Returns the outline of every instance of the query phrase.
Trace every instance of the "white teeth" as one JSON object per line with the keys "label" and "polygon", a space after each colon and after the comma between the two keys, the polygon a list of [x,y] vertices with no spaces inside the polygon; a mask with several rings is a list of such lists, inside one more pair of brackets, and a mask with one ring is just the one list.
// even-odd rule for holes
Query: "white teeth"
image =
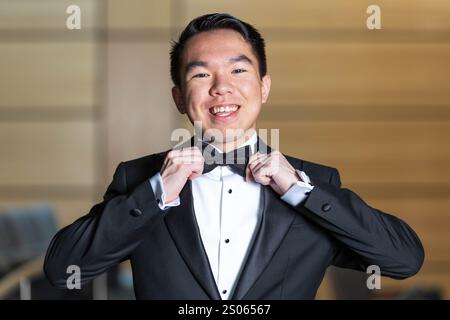
{"label": "white teeth", "polygon": [[213,114],[222,113],[234,112],[235,111],[239,108],[238,107],[237,105],[232,105],[230,106],[217,106],[212,108],[212,112]]}

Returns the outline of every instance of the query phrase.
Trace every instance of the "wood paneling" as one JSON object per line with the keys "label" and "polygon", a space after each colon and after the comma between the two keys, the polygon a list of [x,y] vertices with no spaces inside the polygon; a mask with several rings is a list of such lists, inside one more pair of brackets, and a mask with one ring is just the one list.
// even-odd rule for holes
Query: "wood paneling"
{"label": "wood paneling", "polygon": [[432,183],[448,184],[450,180],[450,154],[445,146],[450,140],[450,122],[343,122],[330,122],[296,123],[295,118],[287,122],[258,122],[258,128],[280,129],[280,149],[283,153],[307,160],[325,164],[339,168],[344,184],[369,183]]}
{"label": "wood paneling", "polygon": [[84,32],[97,26],[102,22],[97,19],[98,9],[100,1],[94,0],[79,0],[75,1],[69,0],[22,0],[18,1],[10,0],[0,0],[0,30],[8,30],[13,31],[31,29],[35,31],[52,29],[57,30],[68,31],[66,28],[66,19],[70,16],[66,12],[67,7],[71,5],[79,5],[81,12],[81,29],[77,32]]}
{"label": "wood paneling", "polygon": [[170,15],[170,11],[171,1],[143,0],[130,0],[126,1],[118,0],[107,0],[108,16],[108,28],[113,29],[149,29],[153,28],[158,29],[169,29],[171,24]]}
{"label": "wood paneling", "polygon": [[108,67],[110,78],[108,89],[108,96],[109,106],[107,116],[108,138],[108,177],[111,177],[119,162],[162,151],[171,147],[170,139],[171,131],[177,127],[178,121],[181,117],[177,117],[177,112],[171,96],[171,84],[168,70],[169,42],[154,43],[114,43],[108,45]]}
{"label": "wood paneling", "polygon": [[94,126],[93,122],[49,123],[42,122],[32,123],[11,122],[11,123],[0,123],[0,149],[2,153],[0,160],[0,187],[26,187],[33,186],[37,187],[56,186],[94,186],[96,179],[94,171],[95,162],[94,150],[95,146],[94,135]]}
{"label": "wood paneling", "polygon": [[19,107],[24,106],[28,108],[55,107],[75,107],[90,108],[95,104],[96,78],[96,45],[92,43],[0,43],[0,69],[2,73],[0,80],[0,107]]}
{"label": "wood paneling", "polygon": [[395,107],[395,105],[444,105],[450,107],[450,83],[447,79],[447,72],[450,68],[450,44],[431,44],[427,45],[394,43],[384,44],[344,43],[271,42],[267,45],[268,71],[272,78],[272,87],[267,107],[283,105],[293,106],[304,105],[348,106],[369,105],[374,107],[386,105]]}
{"label": "wood paneling", "polygon": [[390,1],[386,0],[380,0],[375,3],[369,0],[348,1],[344,0],[325,0],[321,1],[307,0],[293,1],[289,0],[277,1],[276,6],[272,0],[249,0],[245,1],[235,0],[218,0],[214,1],[202,0],[184,0],[185,10],[185,19],[178,22],[178,26],[183,26],[191,19],[202,14],[217,12],[228,12],[262,29],[277,28],[288,28],[308,30],[313,29],[332,29],[333,31],[351,29],[364,29],[367,16],[366,10],[369,5],[376,4],[380,6],[382,18],[382,26],[384,30],[400,29],[411,30],[450,30],[450,3],[445,0],[428,1],[424,0],[409,1],[405,0]]}
{"label": "wood paneling", "polygon": [[450,120],[450,106],[442,105],[427,105],[427,106],[416,104],[394,105],[378,105],[374,104],[360,105],[335,105],[331,104],[323,105],[304,105],[300,102],[296,106],[267,104],[263,108],[259,120],[266,122],[295,122],[299,125],[309,122],[337,121],[342,121],[346,122],[355,121],[390,122],[406,122],[410,121],[417,122],[419,121],[430,122],[434,121],[439,122]]}

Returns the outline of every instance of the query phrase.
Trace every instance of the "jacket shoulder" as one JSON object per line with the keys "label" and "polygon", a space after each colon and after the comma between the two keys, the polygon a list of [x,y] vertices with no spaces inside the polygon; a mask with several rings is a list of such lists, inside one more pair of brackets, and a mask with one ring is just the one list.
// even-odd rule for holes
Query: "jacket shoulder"
{"label": "jacket shoulder", "polygon": [[300,170],[305,172],[313,183],[315,179],[316,180],[320,180],[324,182],[331,183],[340,182],[339,173],[337,169],[331,166],[326,165],[305,160],[290,156],[285,155],[286,159],[290,162],[293,167]]}
{"label": "jacket shoulder", "polygon": [[136,186],[145,180],[150,178],[160,171],[164,161],[165,157],[169,150],[161,152],[152,154],[129,160],[125,161],[120,164],[125,172],[126,179],[128,187]]}

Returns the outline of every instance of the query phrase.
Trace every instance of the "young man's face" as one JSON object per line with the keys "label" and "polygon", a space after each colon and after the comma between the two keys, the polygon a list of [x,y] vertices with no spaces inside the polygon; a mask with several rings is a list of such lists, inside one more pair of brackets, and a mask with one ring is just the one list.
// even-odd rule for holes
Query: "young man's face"
{"label": "young man's face", "polygon": [[191,122],[201,121],[203,131],[214,128],[220,131],[221,135],[215,136],[216,142],[228,142],[240,137],[225,137],[226,129],[240,129],[244,131],[256,128],[256,121],[261,109],[261,105],[266,102],[270,89],[270,78],[267,74],[261,79],[259,72],[258,60],[253,52],[251,45],[246,42],[239,33],[227,28],[200,33],[189,39],[184,49],[181,61],[181,88],[175,86],[172,91],[175,103],[181,113],[187,113]]}

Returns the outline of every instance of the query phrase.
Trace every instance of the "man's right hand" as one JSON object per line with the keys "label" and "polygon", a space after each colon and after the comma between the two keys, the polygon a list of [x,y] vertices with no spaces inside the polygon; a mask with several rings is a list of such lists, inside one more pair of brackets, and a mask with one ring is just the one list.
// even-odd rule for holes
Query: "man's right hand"
{"label": "man's right hand", "polygon": [[187,178],[191,180],[202,175],[204,164],[204,159],[202,154],[198,147],[194,146],[189,148],[184,148],[180,150],[174,149],[167,154],[160,172],[166,196],[165,201],[167,203],[171,202],[176,199],[187,181]]}

